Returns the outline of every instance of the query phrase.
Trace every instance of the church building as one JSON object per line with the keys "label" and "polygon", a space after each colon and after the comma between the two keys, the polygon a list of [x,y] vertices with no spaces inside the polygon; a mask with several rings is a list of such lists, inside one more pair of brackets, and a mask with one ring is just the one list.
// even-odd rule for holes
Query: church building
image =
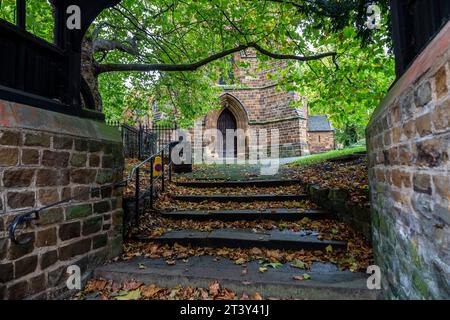
{"label": "church building", "polygon": [[[270,68],[263,70],[258,69],[258,60],[255,53],[249,50],[234,54],[233,58],[235,62],[242,61],[246,63],[247,68],[238,68],[235,63],[234,72],[234,85],[221,85],[223,89],[220,98],[222,107],[207,114],[202,121],[202,129],[218,129],[222,134],[225,142],[225,134],[227,129],[240,129],[248,135],[250,131],[257,131],[265,128],[270,141],[270,129],[278,129],[279,139],[279,157],[293,157],[322,152],[334,149],[335,145],[334,138],[334,131],[325,115],[316,116],[308,115],[308,108],[304,100],[297,109],[291,106],[291,102],[302,101],[302,97],[296,92],[287,92],[279,88],[276,81],[268,78],[267,74],[274,70]],[[207,152],[215,153],[219,158],[225,155],[227,147],[224,141],[223,150],[203,150]],[[245,152],[248,157],[249,148],[247,136],[245,143]],[[204,142],[202,147],[206,147],[207,142]],[[236,150],[237,142],[233,145]],[[276,68],[276,63],[271,65]]]}

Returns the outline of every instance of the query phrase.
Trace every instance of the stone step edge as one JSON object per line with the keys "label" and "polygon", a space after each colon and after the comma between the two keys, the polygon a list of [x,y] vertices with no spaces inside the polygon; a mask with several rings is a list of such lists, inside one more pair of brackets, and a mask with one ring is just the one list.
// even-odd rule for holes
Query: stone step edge
{"label": "stone step edge", "polygon": [[265,209],[263,210],[191,210],[169,211],[158,211],[163,217],[173,219],[205,220],[218,220],[225,221],[248,220],[255,220],[262,219],[273,220],[296,221],[306,218],[311,220],[336,219],[332,214],[325,210],[317,209],[308,209],[304,210],[300,209]]}
{"label": "stone step edge", "polygon": [[189,181],[183,181],[175,182],[176,186],[181,186],[195,188],[201,188],[224,187],[240,187],[244,186],[267,187],[284,186],[300,184],[303,185],[303,182],[300,180],[227,180],[219,181],[197,180],[191,180]]}
{"label": "stone step edge", "polygon": [[[244,293],[251,294],[258,292],[265,298],[298,299],[335,299],[339,300],[346,299],[352,300],[361,299],[379,299],[379,291],[366,289],[366,275],[359,273],[355,274],[355,279],[340,283],[331,283],[318,280],[314,273],[308,273],[312,276],[311,280],[304,281],[278,282],[271,279],[270,273],[279,271],[270,269],[264,273],[260,273],[255,270],[250,269],[248,275],[231,278],[219,276],[216,270],[220,270],[220,266],[206,267],[204,272],[199,272],[188,270],[181,270],[185,265],[166,266],[163,270],[148,266],[150,259],[142,258],[133,258],[125,262],[119,262],[99,267],[94,270],[93,278],[101,278],[120,283],[133,279],[146,285],[154,284],[160,287],[175,288],[177,285],[208,288],[212,282],[219,281],[222,288],[228,288],[240,296]],[[256,273],[258,278],[248,282],[247,276],[252,272]],[[137,269],[137,265],[143,265],[147,268]],[[309,272],[298,269],[298,274]],[[242,267],[236,265],[236,270],[240,271]],[[203,269],[206,264],[202,264]]]}
{"label": "stone step edge", "polygon": [[186,230],[170,231],[159,237],[151,237],[140,235],[133,236],[133,240],[144,242],[155,242],[167,244],[172,244],[191,245],[199,247],[217,247],[240,248],[244,248],[261,247],[274,249],[309,250],[322,250],[331,245],[335,249],[345,249],[347,245],[346,241],[324,240],[319,240],[314,236],[308,236],[290,235],[279,232],[270,231],[263,233],[256,233],[249,231],[239,231],[232,229],[217,229],[210,232],[193,230]]}
{"label": "stone step edge", "polygon": [[174,200],[188,202],[201,202],[205,201],[226,202],[244,202],[267,201],[295,201],[306,200],[310,197],[306,194],[286,194],[282,195],[262,194],[255,194],[253,195],[182,195],[170,196]]}

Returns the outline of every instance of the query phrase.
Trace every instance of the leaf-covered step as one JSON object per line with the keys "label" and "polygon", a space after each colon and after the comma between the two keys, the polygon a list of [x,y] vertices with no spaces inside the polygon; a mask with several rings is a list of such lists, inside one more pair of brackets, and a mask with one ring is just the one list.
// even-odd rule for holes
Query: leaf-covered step
{"label": "leaf-covered step", "polygon": [[[380,291],[374,290],[369,290],[366,285],[367,277],[366,273],[354,273],[347,271],[340,271],[331,263],[314,263],[310,270],[304,270],[285,264],[277,268],[268,268],[264,273],[260,272],[260,264],[255,261],[246,263],[244,272],[244,267],[228,259],[218,259],[208,256],[191,257],[183,261],[179,260],[170,265],[163,259],[151,259],[140,257],[136,257],[126,261],[115,262],[95,269],[93,277],[111,280],[117,283],[134,280],[148,285],[152,284],[161,287],[168,287],[187,286],[208,288],[212,282],[217,281],[223,286],[239,294],[257,292],[265,298],[298,299],[376,299]],[[309,279],[297,280],[306,273]]]}
{"label": "leaf-covered step", "polygon": [[253,195],[175,195],[171,197],[174,200],[188,202],[205,202],[203,201],[212,202],[245,202],[268,201],[297,201],[306,200],[310,197],[306,194],[285,194],[281,195],[269,194],[255,194]]}
{"label": "leaf-covered step", "polygon": [[297,232],[273,230],[262,232],[261,231],[255,232],[251,230],[243,229],[217,229],[210,232],[191,230],[170,231],[158,237],[136,236],[136,240],[143,241],[150,241],[169,244],[177,243],[183,245],[188,245],[210,247],[246,248],[257,247],[261,247],[277,249],[308,250],[323,250],[330,246],[334,249],[346,249],[347,243],[343,241],[327,240],[319,240],[316,233],[305,230]]}
{"label": "leaf-covered step", "polygon": [[234,181],[184,181],[176,182],[176,186],[180,186],[194,188],[217,188],[240,187],[273,187],[282,186],[301,185],[303,181],[297,180],[236,180]]}
{"label": "leaf-covered step", "polygon": [[166,218],[177,219],[185,219],[202,221],[207,220],[233,221],[244,220],[250,220],[265,219],[272,220],[295,221],[307,218],[312,220],[333,219],[333,215],[324,210],[316,209],[295,209],[297,208],[288,209],[280,208],[282,209],[244,210],[198,210],[162,211],[158,212]]}

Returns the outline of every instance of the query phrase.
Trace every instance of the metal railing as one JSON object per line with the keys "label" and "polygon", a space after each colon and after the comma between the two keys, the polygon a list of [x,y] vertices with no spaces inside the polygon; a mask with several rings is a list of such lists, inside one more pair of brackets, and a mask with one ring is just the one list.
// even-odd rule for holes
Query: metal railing
{"label": "metal railing", "polygon": [[[172,179],[172,160],[171,153],[173,146],[180,142],[176,141],[167,144],[158,151],[141,162],[132,168],[127,178],[121,181],[98,187],[94,187],[87,191],[79,193],[73,196],[47,205],[37,209],[34,209],[16,216],[10,224],[8,228],[9,237],[14,244],[24,245],[28,243],[32,240],[32,236],[26,236],[19,240],[16,236],[16,230],[21,225],[34,220],[39,220],[41,211],[66,203],[86,195],[93,195],[100,194],[104,190],[111,189],[111,193],[114,189],[124,187],[133,182],[133,177],[135,182],[135,192],[136,226],[139,222],[140,208],[140,199],[148,194],[150,198],[150,209],[153,209],[154,200],[158,197],[158,190],[155,186],[155,182],[161,180],[161,192],[165,191],[165,165],[168,165],[168,182],[171,183]],[[141,181],[140,172],[142,167],[148,163],[150,164],[149,170],[150,174],[149,179],[150,179],[149,188],[141,194],[140,185]],[[154,169],[154,161],[157,156],[161,156],[161,174],[157,178],[153,177]],[[168,158],[168,161],[165,161],[165,154]]]}
{"label": "metal railing", "polygon": [[140,123],[136,126],[132,126],[115,121],[108,121],[107,125],[116,127],[121,131],[124,148],[124,156],[127,158],[132,158],[145,159],[159,150],[176,138],[174,135],[177,129],[176,123],[172,125],[168,124],[154,124],[150,127]]}
{"label": "metal railing", "polygon": [[[165,192],[165,167],[167,164],[168,176],[168,182],[172,183],[172,156],[171,158],[172,148],[180,142],[177,141],[171,142],[165,145],[157,152],[147,158],[131,169],[127,180],[132,181],[134,177],[135,185],[135,192],[134,196],[136,219],[136,226],[138,225],[140,213],[140,205],[142,197],[149,196],[149,208],[153,209],[155,200],[158,196],[158,191]],[[148,189],[141,192],[141,181],[140,173],[145,164],[149,164],[149,185]],[[154,175],[155,169],[154,162],[158,155],[161,159],[161,167],[159,170],[160,174],[155,177]],[[161,180],[160,189],[156,188],[156,182]],[[167,162],[165,159],[167,154]]]}

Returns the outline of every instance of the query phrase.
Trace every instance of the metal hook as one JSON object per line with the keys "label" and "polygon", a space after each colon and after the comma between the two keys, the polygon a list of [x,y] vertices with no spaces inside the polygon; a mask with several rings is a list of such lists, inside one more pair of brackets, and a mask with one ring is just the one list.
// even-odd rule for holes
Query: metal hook
{"label": "metal hook", "polygon": [[[9,228],[9,237],[13,243],[20,245],[23,245],[27,244],[32,241],[32,236],[26,236],[19,240],[16,237],[15,233],[18,226],[32,220],[38,219],[39,215],[39,210],[34,210],[36,211],[28,212],[28,213],[17,216],[10,225]],[[30,216],[34,213],[35,217]]]}

